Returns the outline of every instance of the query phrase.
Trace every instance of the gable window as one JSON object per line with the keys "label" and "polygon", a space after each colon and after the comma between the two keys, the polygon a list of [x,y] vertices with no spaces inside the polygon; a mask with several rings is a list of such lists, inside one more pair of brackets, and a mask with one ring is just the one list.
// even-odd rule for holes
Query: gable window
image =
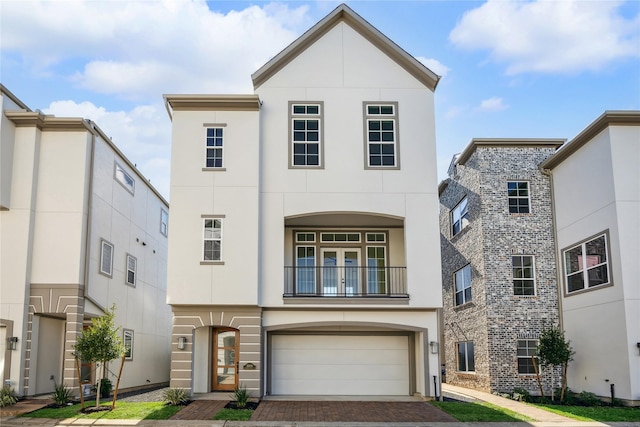
{"label": "gable window", "polygon": [[136,285],[137,265],[137,259],[131,255],[127,254],[127,267],[126,265],[127,270],[126,283],[130,285],[135,286]]}
{"label": "gable window", "polygon": [[508,197],[508,203],[509,213],[530,213],[529,188],[529,183],[525,181],[512,181],[507,183]]}
{"label": "gable window", "polygon": [[457,342],[458,362],[458,372],[475,372],[475,367],[474,346],[473,341],[468,341],[464,342]]}
{"label": "gable window", "polygon": [[525,296],[531,296],[535,295],[534,263],[533,256],[519,256],[512,256],[512,267],[513,281],[514,295]]}
{"label": "gable window", "polygon": [[203,261],[222,261],[222,228],[223,220],[220,218],[204,218],[204,239]]}
{"label": "gable window", "polygon": [[123,329],[123,343],[125,352],[124,357],[125,355],[125,360],[133,360],[133,351],[134,335],[134,331],[129,329]]}
{"label": "gable window", "polygon": [[469,224],[468,200],[465,196],[451,212],[451,229],[452,237],[456,235]]}
{"label": "gable window", "polygon": [[466,266],[459,270],[454,273],[455,297],[455,305],[458,306],[472,301],[471,288],[471,267],[469,263]]}
{"label": "gable window", "polygon": [[132,194],[134,194],[135,190],[135,182],[133,178],[127,173],[121,165],[116,162],[114,169],[114,177],[126,190]]}
{"label": "gable window", "polygon": [[161,234],[165,236],[165,237],[168,236],[168,212],[165,210],[161,208],[161,213],[160,230]]}
{"label": "gable window", "polygon": [[206,168],[223,168],[223,127],[208,127],[206,130],[205,164]]}
{"label": "gable window", "polygon": [[579,291],[590,288],[609,284],[610,280],[608,262],[608,250],[607,233],[603,233],[582,243],[563,251],[565,281],[568,293]]}
{"label": "gable window", "polygon": [[364,103],[365,125],[365,137],[367,161],[365,165],[369,168],[398,168],[399,164],[398,157],[397,110],[397,103],[374,104]]}
{"label": "gable window", "polygon": [[113,271],[112,272],[113,263],[113,254],[114,246],[110,243],[105,240],[101,240],[100,268],[100,273],[105,275],[111,278]]}
{"label": "gable window", "polygon": [[323,131],[322,124],[322,112],[323,102],[311,103],[299,103],[289,102],[290,114],[290,162],[291,167],[312,167],[319,168],[323,167],[322,162],[323,153],[322,152]]}
{"label": "gable window", "polygon": [[538,340],[517,340],[517,360],[518,374],[534,374],[536,373],[534,365],[532,358],[537,356],[537,352]]}

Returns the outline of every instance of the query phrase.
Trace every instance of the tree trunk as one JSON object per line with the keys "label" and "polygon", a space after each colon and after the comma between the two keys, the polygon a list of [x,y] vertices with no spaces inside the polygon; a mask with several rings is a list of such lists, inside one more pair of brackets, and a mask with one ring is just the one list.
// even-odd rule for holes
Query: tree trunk
{"label": "tree trunk", "polygon": [[535,372],[541,395],[541,397],[545,397],[541,381],[540,376],[538,365],[536,361],[536,360],[535,356],[531,356]]}
{"label": "tree trunk", "polygon": [[96,407],[99,407],[100,405],[101,386],[102,380],[101,382],[102,376],[102,372],[99,368],[95,370],[98,374],[97,383],[96,402]]}
{"label": "tree trunk", "polygon": [[561,402],[564,401],[565,392],[567,383],[567,377],[568,363],[564,363],[563,367],[562,386],[561,392],[561,396],[560,398]]}
{"label": "tree trunk", "polygon": [[122,356],[121,364],[118,375],[112,403],[112,409],[115,409],[116,405],[116,401],[122,372],[124,365],[126,354]]}

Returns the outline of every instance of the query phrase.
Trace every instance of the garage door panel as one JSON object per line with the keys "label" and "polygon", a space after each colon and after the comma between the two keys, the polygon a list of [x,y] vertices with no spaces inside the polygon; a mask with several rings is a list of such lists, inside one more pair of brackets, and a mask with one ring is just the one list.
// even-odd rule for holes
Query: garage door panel
{"label": "garage door panel", "polygon": [[408,336],[352,336],[310,335],[275,335],[272,339],[272,358],[271,393],[276,394],[308,394],[369,395],[405,395],[409,393]]}

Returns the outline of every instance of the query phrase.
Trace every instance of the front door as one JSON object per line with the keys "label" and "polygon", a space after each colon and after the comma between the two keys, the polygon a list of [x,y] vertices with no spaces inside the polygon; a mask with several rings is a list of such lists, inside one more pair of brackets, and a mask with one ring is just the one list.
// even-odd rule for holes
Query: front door
{"label": "front door", "polygon": [[235,390],[238,384],[238,369],[239,331],[234,329],[226,328],[213,329],[213,360],[212,391],[231,391]]}
{"label": "front door", "polygon": [[351,248],[322,248],[322,294],[325,296],[348,295],[355,295],[360,293],[360,250]]}

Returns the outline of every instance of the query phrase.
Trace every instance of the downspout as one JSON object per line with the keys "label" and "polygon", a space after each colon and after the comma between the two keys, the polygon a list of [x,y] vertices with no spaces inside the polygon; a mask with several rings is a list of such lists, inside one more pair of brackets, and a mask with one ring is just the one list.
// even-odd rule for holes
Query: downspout
{"label": "downspout", "polygon": [[556,264],[556,279],[558,299],[558,319],[560,330],[564,330],[563,326],[562,305],[562,300],[563,290],[561,270],[562,266],[561,260],[559,255],[557,226],[556,221],[555,206],[556,204],[552,170],[540,167],[541,174],[549,176],[551,196],[551,208],[552,228],[553,236],[554,256]]}

